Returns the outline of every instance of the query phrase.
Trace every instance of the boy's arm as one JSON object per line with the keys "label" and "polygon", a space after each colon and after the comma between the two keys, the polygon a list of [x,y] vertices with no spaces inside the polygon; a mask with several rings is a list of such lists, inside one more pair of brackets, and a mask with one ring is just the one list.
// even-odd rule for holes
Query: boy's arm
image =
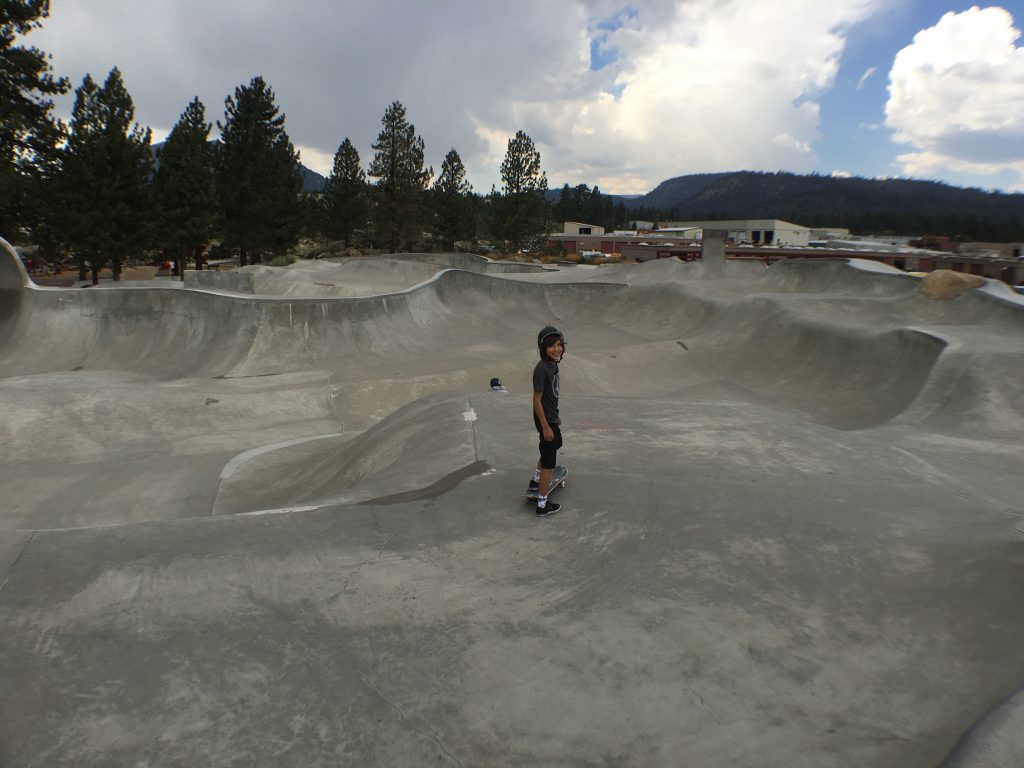
{"label": "boy's arm", "polygon": [[542,392],[533,392],[533,404],[534,412],[542,428],[543,440],[550,441],[554,439],[554,434],[546,418],[541,402]]}

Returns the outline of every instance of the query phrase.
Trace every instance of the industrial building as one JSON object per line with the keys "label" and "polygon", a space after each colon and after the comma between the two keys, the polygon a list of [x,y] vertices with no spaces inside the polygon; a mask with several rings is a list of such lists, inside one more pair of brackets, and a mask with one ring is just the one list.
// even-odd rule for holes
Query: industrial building
{"label": "industrial building", "polygon": [[566,221],[562,232],[549,234],[547,247],[560,249],[567,254],[578,254],[584,257],[594,254],[619,255],[626,259],[643,261],[674,256],[687,260],[699,257],[700,229],[691,230],[688,234],[626,230],[607,233],[603,227],[586,223]]}
{"label": "industrial building", "polygon": [[[549,247],[560,247],[568,254],[588,252],[616,253],[628,258],[648,259],[667,255],[678,255],[679,248],[691,249],[699,244],[704,228],[727,232],[727,244],[781,247],[806,247],[811,241],[811,230],[800,225],[776,219],[698,221],[680,222],[657,222],[651,227],[609,232],[600,226],[581,222],[565,221],[562,232],[550,234],[548,242]],[[638,225],[650,222],[633,222]]]}
{"label": "industrial building", "polygon": [[886,238],[856,239],[843,229],[814,230],[777,219],[754,220],[667,222],[658,223],[651,230],[631,230],[607,232],[601,226],[578,222],[564,222],[563,232],[549,235],[548,246],[587,260],[598,255],[617,255],[627,260],[646,261],[661,258],[675,257],[685,261],[699,260],[704,229],[725,233],[725,255],[731,259],[758,260],[767,265],[787,258],[856,258],[877,261],[903,270],[928,272],[937,269],[947,269],[1001,280],[1015,286],[1024,284],[1024,260],[1021,243],[964,243],[954,252],[939,249],[912,247],[905,244],[910,238]]}
{"label": "industrial building", "polygon": [[693,221],[669,222],[659,222],[656,232],[678,232],[682,233],[698,230],[710,229],[727,231],[727,243],[737,245],[761,245],[781,247],[807,246],[811,238],[811,230],[807,227],[776,219],[752,219],[746,220]]}

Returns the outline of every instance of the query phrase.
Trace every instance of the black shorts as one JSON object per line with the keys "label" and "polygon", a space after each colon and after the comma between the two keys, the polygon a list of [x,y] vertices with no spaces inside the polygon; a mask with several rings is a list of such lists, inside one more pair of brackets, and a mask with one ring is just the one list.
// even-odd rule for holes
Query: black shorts
{"label": "black shorts", "polygon": [[542,427],[538,418],[534,414],[534,420],[535,426],[540,436],[539,446],[540,458],[540,464],[542,469],[555,469],[557,462],[557,450],[563,446],[562,436],[558,424],[549,424],[554,434],[554,439],[550,441],[544,441]]}

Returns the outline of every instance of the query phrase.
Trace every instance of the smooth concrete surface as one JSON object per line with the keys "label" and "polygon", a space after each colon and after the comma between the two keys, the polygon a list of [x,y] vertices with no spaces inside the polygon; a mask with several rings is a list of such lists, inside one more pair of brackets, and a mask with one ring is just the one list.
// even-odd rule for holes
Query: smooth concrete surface
{"label": "smooth concrete surface", "polygon": [[186,271],[184,281],[186,287],[262,295],[301,297],[355,297],[401,292],[429,280],[442,270],[454,267],[484,274],[535,273],[545,272],[545,268],[537,265],[493,261],[466,254],[452,253],[432,254],[400,254],[393,256],[360,257],[315,261],[299,261],[285,268],[254,265],[227,271]]}
{"label": "smooth concrete surface", "polygon": [[[1024,311],[1019,298],[987,286],[946,302],[923,299],[911,277],[857,262],[726,263],[715,269],[668,260],[639,265],[503,272],[483,258],[410,255],[257,274],[273,291],[226,286],[46,289],[33,286],[12,254],[1,250],[0,275],[0,766],[142,766],[1017,766],[1024,754],[1024,548],[1021,477],[1024,466]],[[558,491],[562,513],[538,520],[521,497],[537,454],[529,396],[536,330],[552,321],[569,337],[561,379],[568,486]],[[345,275],[347,296],[315,294],[326,273]],[[490,377],[501,377],[510,394],[487,392]]]}

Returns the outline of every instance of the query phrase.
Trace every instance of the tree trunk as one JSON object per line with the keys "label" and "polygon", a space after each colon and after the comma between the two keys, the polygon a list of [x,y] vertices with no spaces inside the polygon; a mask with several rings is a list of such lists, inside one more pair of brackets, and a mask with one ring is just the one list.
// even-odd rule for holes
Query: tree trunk
{"label": "tree trunk", "polygon": [[239,266],[242,267],[247,266],[248,262],[248,255],[247,248],[245,245],[241,245],[239,252]]}
{"label": "tree trunk", "polygon": [[92,286],[98,285],[99,279],[100,264],[95,260],[90,263],[92,282]]}
{"label": "tree trunk", "polygon": [[87,269],[85,257],[82,255],[78,255],[78,280],[84,282],[87,278]]}
{"label": "tree trunk", "polygon": [[122,265],[120,256],[114,256],[112,259],[112,277],[113,281],[120,281],[121,277],[121,269]]}

